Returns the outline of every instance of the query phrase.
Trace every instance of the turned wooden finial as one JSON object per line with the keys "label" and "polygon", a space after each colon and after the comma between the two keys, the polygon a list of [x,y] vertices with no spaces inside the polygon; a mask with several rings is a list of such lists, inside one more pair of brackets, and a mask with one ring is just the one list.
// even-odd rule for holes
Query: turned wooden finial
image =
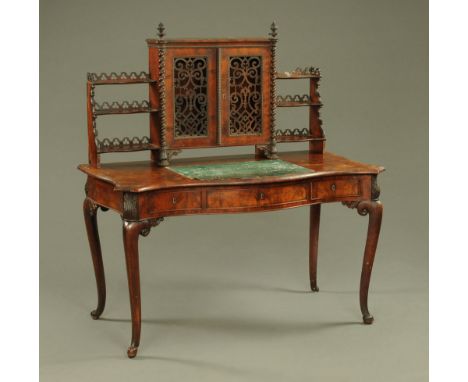
{"label": "turned wooden finial", "polygon": [[277,36],[277,31],[278,29],[276,25],[275,21],[273,21],[270,27],[271,33],[270,31],[269,36],[271,36],[271,38],[275,39]]}
{"label": "turned wooden finial", "polygon": [[163,39],[165,35],[165,28],[163,23],[161,22],[160,22],[157,29],[158,31],[158,35],[159,39]]}

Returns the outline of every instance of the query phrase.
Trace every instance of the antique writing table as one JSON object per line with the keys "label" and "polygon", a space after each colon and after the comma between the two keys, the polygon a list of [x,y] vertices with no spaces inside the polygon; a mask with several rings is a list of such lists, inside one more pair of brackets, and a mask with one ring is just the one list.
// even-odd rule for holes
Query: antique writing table
{"label": "antique writing table", "polygon": [[[317,255],[321,204],[339,201],[351,208],[356,208],[360,215],[370,215],[360,283],[360,305],[364,323],[371,324],[373,320],[367,305],[369,283],[380,230],[383,206],[378,200],[380,193],[376,177],[384,168],[355,162],[334,154],[324,152],[325,139],[319,114],[321,103],[317,88],[321,73],[315,68],[297,69],[291,72],[276,72],[275,58],[277,28],[273,22],[269,38],[242,39],[166,40],[163,25],[158,26],[158,39],[148,39],[149,55],[149,73],[88,74],[87,91],[89,164],[80,165],[79,169],[87,175],[84,215],[97,283],[98,305],[91,313],[94,320],[99,318],[105,306],[106,290],[96,213],[98,208],[115,210],[122,216],[124,244],[132,320],[132,340],[127,352],[129,358],[135,357],[140,343],[141,317],[138,242],[139,235],[145,236],[166,217],[178,215],[268,211],[310,205],[309,273],[311,290],[317,291]],[[149,113],[149,136],[128,138],[99,138],[95,121],[99,115]],[[149,101],[99,103],[95,101],[95,86],[111,84],[147,84],[149,88]],[[183,148],[209,148],[255,144],[255,152],[249,155],[174,160],[174,156]],[[309,107],[309,127],[280,129],[275,126],[276,107]],[[276,80],[303,79],[310,81],[310,93],[303,95],[276,96]],[[142,151],[151,151],[150,161],[100,164],[100,155],[104,153]],[[309,142],[309,151],[277,153],[278,142]]]}

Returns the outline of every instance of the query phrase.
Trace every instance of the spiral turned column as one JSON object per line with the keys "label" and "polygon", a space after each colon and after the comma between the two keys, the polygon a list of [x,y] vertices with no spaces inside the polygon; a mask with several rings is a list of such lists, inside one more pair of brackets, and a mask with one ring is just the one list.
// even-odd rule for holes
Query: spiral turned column
{"label": "spiral turned column", "polygon": [[[91,82],[90,89],[90,103],[92,119],[92,126],[94,138],[94,143],[95,141],[96,146],[98,146],[98,134],[96,122],[95,105],[96,104],[95,99],[95,84]],[[90,79],[92,78],[89,72],[88,74],[88,80],[92,80]]]}
{"label": "spiral turned column", "polygon": [[270,78],[270,142],[268,150],[268,159],[277,159],[278,157],[277,153],[276,140],[275,122],[276,116],[276,83],[275,79],[276,75],[276,46],[278,39],[276,38],[278,29],[274,21],[271,25],[269,34],[271,43],[271,55]]}
{"label": "spiral turned column", "polygon": [[160,142],[159,159],[158,164],[164,167],[169,165],[167,150],[166,125],[167,125],[166,108],[166,97],[165,84],[166,70],[165,66],[166,56],[166,41],[164,40],[165,32],[165,27],[161,22],[158,26],[159,47],[158,52],[159,50],[159,78],[158,85],[160,105]]}

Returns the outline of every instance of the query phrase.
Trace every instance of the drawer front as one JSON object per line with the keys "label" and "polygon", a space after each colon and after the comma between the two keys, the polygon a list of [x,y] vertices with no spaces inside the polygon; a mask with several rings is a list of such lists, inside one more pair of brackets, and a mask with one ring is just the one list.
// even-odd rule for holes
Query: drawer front
{"label": "drawer front", "polygon": [[330,200],[348,197],[357,197],[362,194],[360,180],[354,177],[347,177],[345,178],[337,178],[327,179],[312,183],[312,199]]}
{"label": "drawer front", "polygon": [[240,188],[212,190],[207,192],[207,208],[214,209],[236,209],[275,206],[293,203],[306,202],[308,198],[307,191],[307,187],[304,183],[300,185],[261,187]]}
{"label": "drawer front", "polygon": [[202,196],[201,191],[166,191],[162,192],[159,192],[153,200],[152,206],[149,209],[151,213],[155,213],[159,211],[175,211],[182,210],[201,209],[202,205]]}
{"label": "drawer front", "polygon": [[233,208],[254,207],[258,207],[259,198],[259,192],[257,188],[247,188],[243,189],[218,190],[207,191],[207,207],[215,209]]}
{"label": "drawer front", "polygon": [[306,184],[299,184],[301,185],[296,185],[277,187],[273,187],[260,190],[259,197],[260,203],[263,207],[263,205],[280,205],[299,202],[306,201],[308,200],[307,188]]}

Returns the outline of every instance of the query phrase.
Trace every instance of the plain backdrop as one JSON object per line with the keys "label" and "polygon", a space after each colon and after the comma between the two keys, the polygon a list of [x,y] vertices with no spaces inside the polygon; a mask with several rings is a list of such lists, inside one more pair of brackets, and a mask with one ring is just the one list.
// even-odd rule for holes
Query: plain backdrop
{"label": "plain backdrop", "polygon": [[[91,377],[104,381],[136,380],[271,381],[362,381],[427,381],[428,372],[428,260],[428,6],[426,1],[339,0],[327,1],[63,1],[43,0],[40,4],[40,358],[42,381],[80,381]],[[81,210],[85,177],[75,167],[87,159],[85,86],[86,72],[147,70],[146,38],[155,36],[158,22],[165,22],[168,37],[225,37],[266,36],[274,19],[279,27],[278,70],[290,70],[302,65],[321,67],[322,123],[327,139],[326,149],[354,159],[387,167],[379,178],[385,210],[381,236],[370,289],[369,306],[376,319],[373,326],[362,326],[357,294],[367,220],[338,204],[322,206],[318,277],[320,293],[308,293],[308,208],[257,214],[169,218],[140,243],[143,314],[142,341],[137,359],[127,360],[125,352],[130,339],[129,305],[122,245],[120,217],[112,212],[98,214],[109,298],[101,321],[92,321],[89,314],[96,304],[95,282]],[[109,117],[98,126],[101,136],[136,135],[147,132],[147,116]],[[98,88],[97,100],[145,99],[148,90],[143,86]],[[306,111],[279,111],[279,127],[304,127],[308,120]],[[306,93],[306,83],[280,84],[279,93]],[[186,152],[184,156],[220,154],[212,149]],[[284,144],[279,151],[306,149],[302,144]],[[109,154],[103,161],[126,160],[127,156]],[[226,150],[248,154],[252,147]],[[145,159],[146,153],[128,157]]]}

